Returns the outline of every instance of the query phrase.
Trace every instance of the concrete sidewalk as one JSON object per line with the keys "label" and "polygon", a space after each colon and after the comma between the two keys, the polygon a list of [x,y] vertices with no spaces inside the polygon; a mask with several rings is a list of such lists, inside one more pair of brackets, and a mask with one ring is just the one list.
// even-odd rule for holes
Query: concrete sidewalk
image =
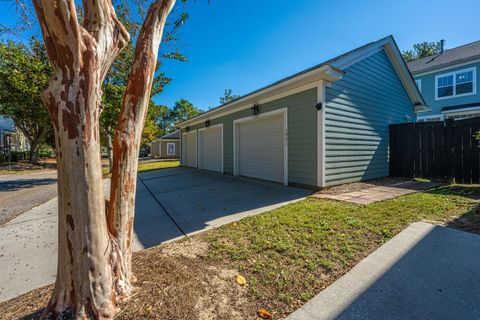
{"label": "concrete sidewalk", "polygon": [[434,319],[438,320],[467,319],[480,319],[480,236],[444,227],[436,226],[425,223],[414,223],[363,260],[349,272],[287,318],[288,320],[373,319],[387,319],[391,320],[410,319]]}
{"label": "concrete sidewalk", "polygon": [[[136,251],[190,235],[237,220],[249,215],[258,214],[301,199],[310,194],[309,190],[285,187],[280,184],[221,175],[190,169],[176,168],[141,173],[137,182],[136,211],[133,248]],[[0,227],[0,265],[2,269],[0,276],[0,302],[5,301],[34,289],[54,282],[57,262],[57,197],[19,216]],[[105,190],[109,188],[109,180],[105,180]]]}

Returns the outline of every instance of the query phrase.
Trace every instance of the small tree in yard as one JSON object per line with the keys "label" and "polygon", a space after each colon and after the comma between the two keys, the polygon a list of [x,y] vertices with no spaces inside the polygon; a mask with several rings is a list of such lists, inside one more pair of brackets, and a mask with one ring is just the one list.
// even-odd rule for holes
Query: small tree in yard
{"label": "small tree in yard", "polygon": [[29,46],[12,42],[0,43],[0,114],[12,118],[19,129],[28,140],[30,147],[29,162],[35,165],[38,161],[38,149],[48,131],[52,129],[49,115],[40,97],[40,93],[52,71],[43,45],[35,39],[31,39]]}
{"label": "small tree in yard", "polygon": [[131,270],[132,240],[138,156],[144,122],[155,76],[159,48],[167,18],[176,0],[154,0],[147,12],[136,42],[131,69],[126,82],[113,140],[113,159],[110,196],[110,200],[105,202],[100,154],[100,118],[102,107],[102,85],[110,67],[129,40],[129,33],[117,17],[111,0],[83,0],[82,23],[77,16],[75,0],[33,0],[49,59],[53,67],[53,73],[41,95],[53,122],[57,155],[58,179],[58,261],[56,282],[50,301],[43,314],[43,318],[112,319],[117,312],[116,301],[130,297],[135,278]]}

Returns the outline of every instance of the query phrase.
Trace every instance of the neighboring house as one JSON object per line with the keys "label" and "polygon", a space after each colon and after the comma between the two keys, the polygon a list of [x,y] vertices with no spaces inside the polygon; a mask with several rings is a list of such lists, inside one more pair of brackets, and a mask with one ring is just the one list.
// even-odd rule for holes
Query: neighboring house
{"label": "neighboring house", "polygon": [[14,122],[11,118],[0,116],[0,153],[7,153],[10,147],[10,151],[24,151],[28,150],[29,146],[27,140],[21,131],[17,129]]}
{"label": "neighboring house", "polygon": [[478,69],[480,65],[480,40],[472,43],[446,50],[441,53],[417,60],[412,61],[407,64],[428,107],[427,111],[417,113],[418,121],[435,121],[447,119],[462,119],[476,116],[480,116],[480,86]]}
{"label": "neighboring house", "polygon": [[179,129],[175,131],[166,135],[151,143],[150,148],[150,153],[152,157],[156,157],[164,159],[165,158],[180,158],[180,134]]}
{"label": "neighboring house", "polygon": [[288,185],[302,185],[322,187],[387,176],[389,172],[388,163],[389,125],[415,120],[415,112],[424,108],[423,100],[393,38],[389,36],[366,45],[227,103],[177,125],[181,132],[181,165],[233,175],[238,175],[278,182]]}

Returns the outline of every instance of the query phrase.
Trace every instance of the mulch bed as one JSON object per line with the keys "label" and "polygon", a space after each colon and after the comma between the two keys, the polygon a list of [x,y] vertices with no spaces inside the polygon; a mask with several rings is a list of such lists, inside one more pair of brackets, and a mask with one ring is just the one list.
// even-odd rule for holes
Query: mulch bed
{"label": "mulch bed", "polygon": [[[133,262],[135,275],[138,277],[135,292],[129,300],[120,305],[121,310],[115,319],[197,319],[201,320],[214,319],[254,319],[256,315],[256,309],[247,296],[248,291],[247,287],[238,285],[235,280],[238,271],[221,268],[209,262],[206,255],[207,244],[194,238],[189,240],[181,241],[145,250],[135,254]],[[0,303],[0,319],[4,320],[15,319],[39,319],[49,298],[53,285],[49,285],[32,291],[9,301]]]}
{"label": "mulch bed", "polygon": [[384,178],[375,179],[362,182],[357,182],[340,185],[326,188],[322,190],[317,192],[318,194],[337,195],[358,191],[375,187],[384,186],[390,186],[393,184],[410,181],[412,181],[411,179],[403,178],[384,177]]}

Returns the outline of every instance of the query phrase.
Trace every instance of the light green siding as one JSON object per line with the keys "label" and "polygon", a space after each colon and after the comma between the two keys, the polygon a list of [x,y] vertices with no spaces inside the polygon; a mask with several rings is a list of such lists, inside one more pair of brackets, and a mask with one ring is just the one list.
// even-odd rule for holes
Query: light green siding
{"label": "light green siding", "polygon": [[388,176],[389,171],[388,158],[389,124],[406,122],[414,120],[413,105],[384,50],[375,54],[347,68],[342,79],[334,83],[326,89],[325,148],[325,177],[327,186]]}
{"label": "light green siding", "polygon": [[[317,168],[316,169],[317,158],[317,135],[316,104],[317,98],[316,93],[316,89],[311,89],[260,105],[260,112],[267,112],[287,107],[288,129],[288,182],[316,186]],[[210,125],[223,124],[224,140],[224,173],[229,174],[233,174],[233,120],[247,117],[251,115],[250,109],[246,109],[226,116],[210,120]],[[204,123],[192,126],[190,126],[190,130],[200,129],[204,127]]]}

